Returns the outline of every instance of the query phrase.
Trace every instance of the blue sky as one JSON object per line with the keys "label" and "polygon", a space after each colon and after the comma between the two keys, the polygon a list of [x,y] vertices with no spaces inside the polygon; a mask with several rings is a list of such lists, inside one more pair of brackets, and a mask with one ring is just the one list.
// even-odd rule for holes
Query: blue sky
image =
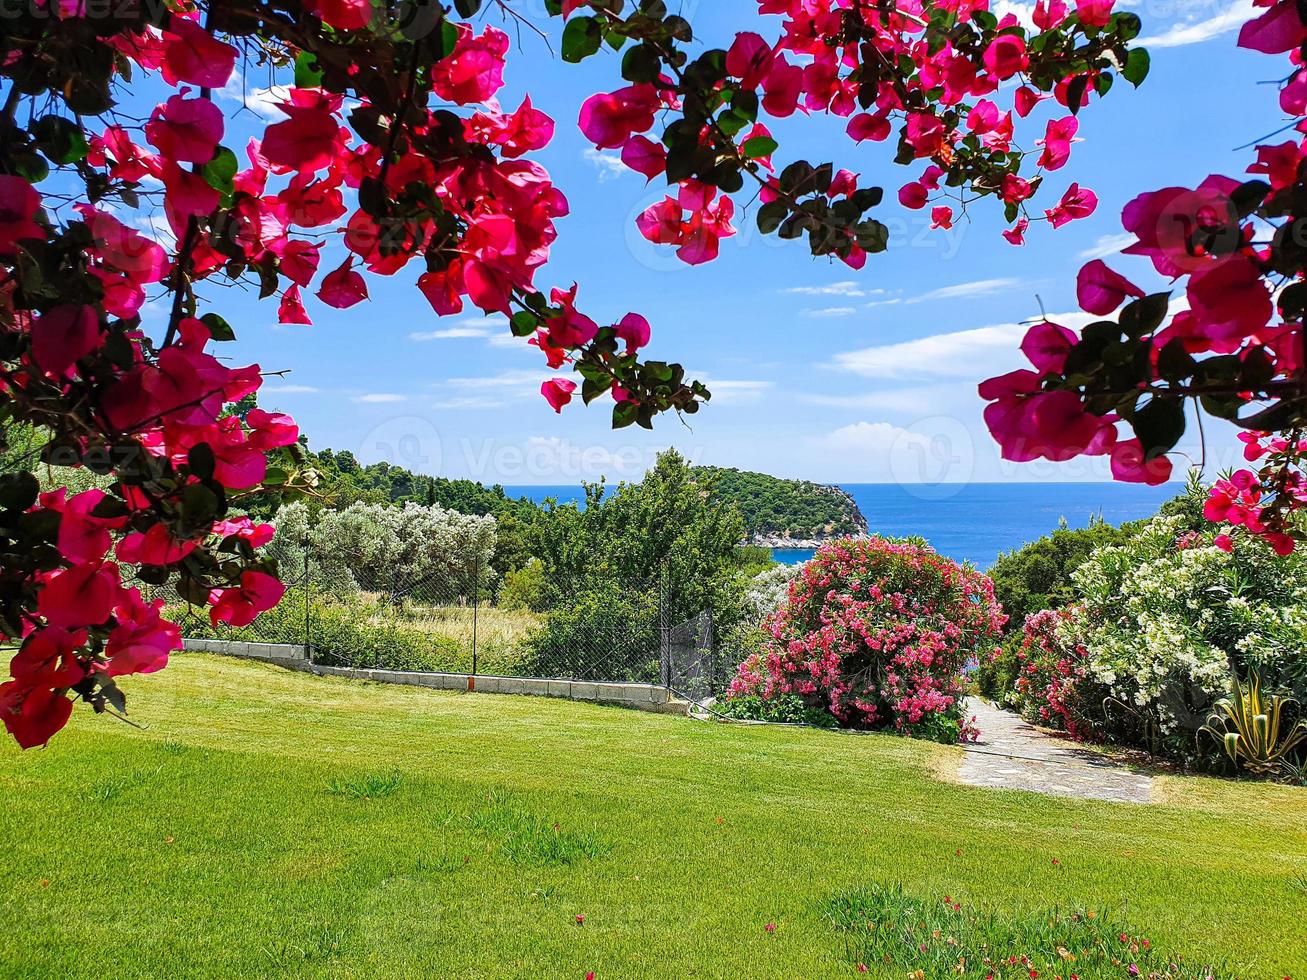
{"label": "blue sky", "polygon": [[[475,312],[439,319],[413,285],[417,267],[389,279],[370,277],[371,301],[346,311],[330,310],[306,295],[314,327],[275,327],[275,306],[235,292],[210,291],[206,298],[233,323],[239,338],[233,357],[290,374],[268,382],[261,403],[294,414],[315,448],[350,449],[367,462],[382,458],[421,471],[509,484],[552,484],[639,477],[658,450],[673,445],[701,462],[832,482],[1041,481],[1105,479],[1103,462],[1007,464],[984,431],[976,383],[1019,365],[1020,322],[1040,312],[1077,327],[1074,276],[1085,260],[1120,249],[1120,210],[1137,193],[1176,183],[1193,186],[1209,173],[1241,174],[1253,151],[1233,149],[1283,125],[1270,80],[1281,64],[1234,47],[1236,26],[1252,13],[1249,0],[1148,0],[1118,5],[1141,13],[1153,58],[1153,74],[1138,92],[1120,80],[1109,97],[1081,114],[1081,142],[1067,168],[1051,176],[1038,204],[1052,203],[1073,179],[1094,188],[1101,200],[1097,214],[1056,231],[1036,222],[1024,249],[1005,244],[998,208],[980,206],[950,232],[928,231],[929,216],[899,208],[895,191],[922,169],[893,166],[885,147],[848,142],[839,120],[800,117],[773,125],[782,147],[776,161],[830,159],[888,190],[878,216],[892,228],[891,248],[860,272],[808,255],[805,244],[760,237],[746,212],[717,262],[693,269],[638,237],[633,218],[663,192],[591,148],[576,128],[577,107],[588,94],[620,86],[617,61],[610,53],[574,67],[556,60],[538,37],[523,31],[500,101],[514,109],[525,92],[559,123],[553,144],[539,156],[573,207],[538,286],[581,284],[580,305],[599,321],[613,322],[631,309],[647,315],[655,330],[650,356],[679,361],[714,389],[713,403],[685,423],[664,417],[652,431],[610,431],[607,408],[576,405],[556,416],[537,394],[545,372],[539,352],[510,337],[505,325]],[[684,0],[702,46],[725,46],[736,30],[752,27],[774,37],[776,21],[757,17],[755,0]],[[1208,467],[1234,462],[1232,429],[1208,426]],[[1151,288],[1148,261],[1122,258],[1112,265]],[[255,104],[269,77],[253,69],[243,83]],[[1181,447],[1198,456],[1195,439]]]}

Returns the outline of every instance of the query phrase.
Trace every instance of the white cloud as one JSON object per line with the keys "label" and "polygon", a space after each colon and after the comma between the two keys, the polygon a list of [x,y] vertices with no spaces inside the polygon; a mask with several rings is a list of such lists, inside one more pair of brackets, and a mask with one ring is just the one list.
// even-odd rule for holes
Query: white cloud
{"label": "white cloud", "polygon": [[470,396],[457,398],[438,400],[434,403],[434,408],[449,410],[482,410],[495,409],[502,406],[502,400],[484,396]]}
{"label": "white cloud", "polygon": [[460,320],[449,326],[429,331],[414,331],[409,334],[409,340],[423,342],[446,339],[477,338],[491,340],[493,335],[487,328],[506,326],[506,321],[500,316],[483,316]]}
{"label": "white cloud", "polygon": [[881,294],[885,291],[880,289],[867,291],[860,288],[858,283],[854,281],[844,281],[827,285],[791,287],[781,290],[781,294],[812,296],[845,296],[855,298]]}
{"label": "white cloud", "polygon": [[598,170],[598,178],[601,183],[618,178],[631,172],[621,160],[619,155],[587,147],[582,156]]}
{"label": "white cloud", "polygon": [[706,375],[699,375],[698,379],[706,385],[712,394],[712,404],[745,402],[756,400],[766,391],[774,387],[774,383],[766,380],[716,379]]}
{"label": "white cloud", "polygon": [[[987,372],[1015,367],[1020,361],[1019,344],[1029,328],[1029,323],[1008,323],[929,336],[901,343],[870,347],[836,354],[834,367],[866,377],[887,379],[925,377],[980,378]],[[1094,319],[1085,313],[1053,314],[1050,319],[1072,329],[1078,329]]]}
{"label": "white cloud", "polygon": [[801,315],[807,318],[835,318],[851,316],[855,315],[859,312],[857,308],[851,307],[830,307],[819,309],[811,309],[803,311]]}
{"label": "white cloud", "polygon": [[233,74],[224,87],[215,93],[221,99],[239,104],[265,119],[275,121],[287,118],[279,104],[289,98],[290,87],[282,84],[268,87],[248,87],[242,74],[238,71]]}
{"label": "white cloud", "polygon": [[916,385],[906,388],[878,389],[846,395],[800,394],[795,397],[803,403],[832,408],[867,409],[923,415],[934,412],[957,395],[957,386],[925,385]]}
{"label": "white cloud", "polygon": [[1089,260],[1103,258],[1117,253],[1134,242],[1137,238],[1128,232],[1120,234],[1100,236],[1091,247],[1079,253],[1079,258]]}
{"label": "white cloud", "polygon": [[445,339],[476,338],[486,338],[490,335],[485,329],[471,326],[454,326],[452,327],[423,332],[413,332],[409,334],[409,339],[418,342],[424,342]]}
{"label": "white cloud", "polygon": [[907,300],[908,303],[918,303],[931,301],[970,298],[987,295],[1006,290],[1022,285],[1022,280],[1007,278],[998,278],[964,283],[940,288]]}
{"label": "white cloud", "polygon": [[320,392],[320,389],[314,386],[298,384],[283,384],[285,385],[265,386],[260,389],[260,394],[270,395],[311,394]]}
{"label": "white cloud", "polygon": [[1157,49],[1184,46],[1204,42],[1240,27],[1256,13],[1249,0],[1233,0],[1226,8],[1206,19],[1179,24],[1160,34],[1143,38],[1137,42],[1139,46]]}
{"label": "white cloud", "polygon": [[360,395],[354,396],[350,399],[356,403],[365,404],[391,404],[405,401],[407,396],[391,393],[368,393]]}
{"label": "white cloud", "polygon": [[886,422],[868,422],[864,421],[845,426],[823,437],[820,441],[822,446],[834,452],[864,456],[883,457],[893,452],[902,452],[913,444],[924,445],[928,443],[926,437]]}
{"label": "white cloud", "polygon": [[548,372],[543,371],[518,369],[505,371],[492,375],[477,377],[465,377],[453,378],[437,383],[436,387],[448,386],[461,389],[478,388],[488,388],[504,390],[519,389],[515,394],[523,395],[539,388],[540,384],[550,376]]}

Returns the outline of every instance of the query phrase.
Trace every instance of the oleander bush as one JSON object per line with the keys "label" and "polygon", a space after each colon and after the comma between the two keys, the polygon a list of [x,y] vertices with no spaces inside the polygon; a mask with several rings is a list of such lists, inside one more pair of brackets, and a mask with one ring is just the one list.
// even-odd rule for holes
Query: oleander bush
{"label": "oleander bush", "polygon": [[949,743],[975,734],[962,712],[962,671],[969,660],[988,654],[1000,635],[1003,619],[988,578],[935,553],[922,541],[877,538],[840,540],[823,546],[790,584],[785,602],[767,621],[765,647],[742,662],[726,699],[738,713],[753,705],[799,702],[806,708],[827,714],[843,727],[888,730]]}
{"label": "oleander bush", "polygon": [[1183,516],[1160,516],[1142,525],[1126,543],[1098,550],[1074,574],[1081,610],[1075,617],[1073,634],[1086,651],[1090,679],[1107,690],[1105,721],[1110,737],[1185,761],[1220,759],[1214,742],[1196,737],[1216,703],[1230,692],[1232,680],[1258,674],[1268,692],[1307,696],[1307,557],[1300,550],[1283,557],[1241,531],[1231,534],[1190,530]]}
{"label": "oleander bush", "polygon": [[1087,650],[1076,638],[1076,609],[1039,611],[1026,618],[1021,633],[1009,635],[1002,648],[993,655],[987,670],[995,679],[991,691],[1001,685],[1005,700],[1031,722],[1066,733],[1076,739],[1099,742],[1104,736],[1103,699],[1109,695],[1108,689],[1093,676]]}

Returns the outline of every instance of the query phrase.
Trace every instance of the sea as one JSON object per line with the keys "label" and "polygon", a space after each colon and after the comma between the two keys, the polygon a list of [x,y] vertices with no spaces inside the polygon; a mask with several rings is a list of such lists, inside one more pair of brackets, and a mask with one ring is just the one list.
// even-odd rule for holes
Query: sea
{"label": "sea", "polygon": [[[940,553],[959,562],[969,562],[981,570],[988,569],[1002,552],[1013,550],[1056,529],[1063,520],[1070,527],[1086,527],[1095,516],[1114,524],[1152,516],[1166,500],[1182,492],[1183,486],[1177,483],[1159,487],[1112,483],[983,483],[938,485],[862,484],[839,484],[855,500],[867,520],[870,532],[890,536],[922,536]],[[518,486],[504,488],[511,497],[525,496],[538,503],[552,497],[561,503],[582,501],[582,490],[576,486]],[[813,549],[774,549],[773,554],[777,561],[793,564],[812,558]]]}

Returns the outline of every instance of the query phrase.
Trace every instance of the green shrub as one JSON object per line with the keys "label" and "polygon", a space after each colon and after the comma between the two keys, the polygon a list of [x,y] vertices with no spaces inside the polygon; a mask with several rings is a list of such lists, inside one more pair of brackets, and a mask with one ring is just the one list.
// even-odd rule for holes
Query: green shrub
{"label": "green shrub", "polygon": [[[808,725],[825,728],[838,728],[838,721],[825,709],[808,705],[800,697],[790,694],[783,694],[769,700],[755,694],[749,694],[719,701],[714,708],[727,717],[772,722]],[[956,732],[952,741],[957,741]]]}
{"label": "green shrub", "polygon": [[533,559],[521,567],[507,572],[504,576],[498,599],[499,608],[511,611],[525,610],[538,611],[543,610],[546,583],[544,566],[540,561]]}
{"label": "green shrub", "polygon": [[1097,548],[1124,543],[1134,531],[1135,524],[1117,528],[1097,518],[1088,527],[1081,529],[1061,528],[1015,551],[1003,553],[988,573],[994,584],[995,595],[1008,618],[1006,631],[1020,633],[1027,616],[1045,609],[1058,608],[1073,602],[1076,595],[1071,575]]}
{"label": "green shrub", "polygon": [[658,598],[656,593],[624,591],[614,584],[605,590],[597,588],[576,595],[566,604],[558,606],[548,613],[542,626],[526,640],[525,673],[534,676],[607,680],[626,679],[634,682],[659,683],[661,676]]}

